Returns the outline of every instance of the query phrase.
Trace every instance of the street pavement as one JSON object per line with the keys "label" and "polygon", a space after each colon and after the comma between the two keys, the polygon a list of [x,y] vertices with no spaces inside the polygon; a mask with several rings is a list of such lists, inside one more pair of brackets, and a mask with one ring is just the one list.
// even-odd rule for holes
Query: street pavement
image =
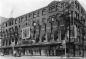
{"label": "street pavement", "polygon": [[59,57],[46,56],[23,56],[19,57],[9,56],[0,56],[0,59],[86,59],[86,58],[79,57],[71,58]]}

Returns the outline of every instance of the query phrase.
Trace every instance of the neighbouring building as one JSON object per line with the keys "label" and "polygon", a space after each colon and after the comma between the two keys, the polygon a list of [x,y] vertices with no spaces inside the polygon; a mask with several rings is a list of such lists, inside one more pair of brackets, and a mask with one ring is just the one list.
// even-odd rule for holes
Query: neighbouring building
{"label": "neighbouring building", "polygon": [[53,1],[45,7],[42,8],[31,12],[20,16],[15,18],[9,18],[9,20],[6,20],[8,21],[2,23],[3,30],[2,31],[3,35],[2,36],[3,38],[1,44],[2,42],[2,45],[1,49],[2,49],[4,54],[13,54],[13,52],[14,50],[18,52],[19,52],[20,48],[21,50],[21,55],[31,55],[32,57],[32,55],[36,56],[34,55],[47,56],[65,56],[66,53],[68,57],[69,56],[85,56],[86,48],[84,47],[86,47],[84,43],[86,40],[85,36],[86,36],[85,28],[86,16],[86,12],[85,10],[80,3],[76,0],[64,0],[62,1]]}

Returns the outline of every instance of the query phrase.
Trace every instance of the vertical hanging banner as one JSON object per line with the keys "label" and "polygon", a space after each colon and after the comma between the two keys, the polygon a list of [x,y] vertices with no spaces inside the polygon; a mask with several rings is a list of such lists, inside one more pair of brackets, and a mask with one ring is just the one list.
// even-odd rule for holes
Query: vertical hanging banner
{"label": "vertical hanging banner", "polygon": [[30,27],[24,27],[26,28],[22,28],[22,39],[30,38]]}

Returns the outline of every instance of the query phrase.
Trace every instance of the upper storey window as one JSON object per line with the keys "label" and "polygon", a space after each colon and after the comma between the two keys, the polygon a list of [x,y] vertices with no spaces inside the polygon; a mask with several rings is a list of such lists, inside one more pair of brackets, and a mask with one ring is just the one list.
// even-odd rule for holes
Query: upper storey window
{"label": "upper storey window", "polygon": [[24,17],[22,15],[20,18],[20,22],[22,22]]}
{"label": "upper storey window", "polygon": [[15,24],[21,23],[23,18],[25,17],[19,17],[15,19]]}
{"label": "upper storey window", "polygon": [[10,18],[8,22],[9,27],[10,26],[13,25],[13,18]]}
{"label": "upper storey window", "polygon": [[11,26],[11,21],[9,21],[9,26]]}
{"label": "upper storey window", "polygon": [[32,17],[32,13],[29,13],[28,17],[31,18]]}
{"label": "upper storey window", "polygon": [[27,19],[26,15],[23,15],[23,21],[27,21]]}
{"label": "upper storey window", "polygon": [[33,18],[39,17],[39,11],[35,11],[37,12],[33,12]]}
{"label": "upper storey window", "polygon": [[35,11],[33,14],[33,18],[37,17],[37,13]]}
{"label": "upper storey window", "polygon": [[12,26],[13,24],[13,19],[11,22]]}
{"label": "upper storey window", "polygon": [[[62,11],[63,9],[66,5],[61,2],[58,2],[56,5],[56,10],[58,11]],[[65,6],[64,7],[64,5],[65,5]]]}
{"label": "upper storey window", "polygon": [[25,15],[26,21],[28,21],[27,14]]}
{"label": "upper storey window", "polygon": [[50,7],[49,5],[49,12],[53,12],[57,10],[56,9],[55,5],[51,5]]}
{"label": "upper storey window", "polygon": [[19,24],[21,21],[20,16],[18,19],[19,19]]}
{"label": "upper storey window", "polygon": [[16,25],[15,27],[15,31],[18,31],[18,27]]}
{"label": "upper storey window", "polygon": [[17,17],[15,20],[15,24],[17,24]]}
{"label": "upper storey window", "polygon": [[42,15],[45,15],[47,11],[47,9],[45,7],[42,11]]}
{"label": "upper storey window", "polygon": [[7,26],[7,21],[6,23],[6,28]]}
{"label": "upper storey window", "polygon": [[27,22],[27,15],[25,15],[23,17],[25,22],[26,20]]}
{"label": "upper storey window", "polygon": [[75,2],[75,6],[79,11],[79,4],[76,0]]}
{"label": "upper storey window", "polygon": [[84,9],[82,7],[81,10],[82,15],[84,15]]}

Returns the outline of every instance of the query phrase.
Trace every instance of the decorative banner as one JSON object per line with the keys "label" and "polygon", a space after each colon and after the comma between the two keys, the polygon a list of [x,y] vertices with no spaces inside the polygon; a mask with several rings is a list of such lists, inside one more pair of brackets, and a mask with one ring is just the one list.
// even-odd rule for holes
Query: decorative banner
{"label": "decorative banner", "polygon": [[30,27],[26,27],[22,29],[22,39],[30,38]]}

